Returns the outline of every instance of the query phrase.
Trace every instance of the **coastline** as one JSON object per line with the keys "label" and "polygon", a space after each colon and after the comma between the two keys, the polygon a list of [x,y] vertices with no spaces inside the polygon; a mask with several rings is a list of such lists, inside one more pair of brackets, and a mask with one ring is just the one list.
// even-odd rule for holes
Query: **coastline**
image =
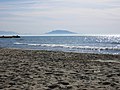
{"label": "coastline", "polygon": [[19,38],[21,37],[17,35],[15,36],[11,36],[5,35],[7,36],[2,35],[4,36],[0,36],[0,38]]}
{"label": "coastline", "polygon": [[52,51],[36,50],[32,50],[12,49],[0,48],[0,89],[6,90],[8,89],[23,90],[21,89],[28,90],[76,90],[80,89],[81,90],[115,90],[119,90],[120,88],[120,55],[100,54],[80,53],[65,52],[57,51]]}

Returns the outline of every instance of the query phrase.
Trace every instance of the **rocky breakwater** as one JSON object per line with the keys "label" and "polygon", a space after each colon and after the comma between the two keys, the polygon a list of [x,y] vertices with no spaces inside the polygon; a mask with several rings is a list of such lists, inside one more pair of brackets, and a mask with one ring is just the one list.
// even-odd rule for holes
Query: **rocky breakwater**
{"label": "rocky breakwater", "polygon": [[18,36],[0,36],[0,38],[20,38],[20,36],[16,35]]}

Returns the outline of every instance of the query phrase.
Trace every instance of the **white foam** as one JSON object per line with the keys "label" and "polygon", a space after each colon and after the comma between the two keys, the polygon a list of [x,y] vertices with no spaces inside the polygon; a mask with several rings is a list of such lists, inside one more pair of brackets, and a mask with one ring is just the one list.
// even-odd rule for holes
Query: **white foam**
{"label": "white foam", "polygon": [[95,50],[120,50],[120,48],[118,47],[103,47],[89,46],[73,46],[60,44],[27,44],[30,45],[36,46],[49,47],[54,47],[52,48],[56,47],[60,48],[64,48],[77,49],[82,49]]}
{"label": "white foam", "polygon": [[19,45],[23,45],[36,46],[48,47],[57,48],[63,48],[76,49],[80,49],[93,50],[120,50],[120,47],[104,47],[90,46],[76,46],[72,45],[71,47],[71,45],[63,44],[32,44],[28,43],[30,44],[25,43],[21,43],[17,42],[13,44]]}
{"label": "white foam", "polygon": [[26,45],[28,43],[22,43],[16,42],[13,44],[18,45]]}

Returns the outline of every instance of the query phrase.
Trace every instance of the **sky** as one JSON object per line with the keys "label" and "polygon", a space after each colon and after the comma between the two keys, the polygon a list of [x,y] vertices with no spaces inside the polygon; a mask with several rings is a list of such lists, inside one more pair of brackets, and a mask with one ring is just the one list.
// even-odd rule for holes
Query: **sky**
{"label": "sky", "polygon": [[21,34],[30,34],[37,35],[41,34],[54,30],[60,30],[62,29],[71,31],[76,32],[82,34],[120,34],[120,0],[0,0],[0,31],[12,31],[17,32]]}

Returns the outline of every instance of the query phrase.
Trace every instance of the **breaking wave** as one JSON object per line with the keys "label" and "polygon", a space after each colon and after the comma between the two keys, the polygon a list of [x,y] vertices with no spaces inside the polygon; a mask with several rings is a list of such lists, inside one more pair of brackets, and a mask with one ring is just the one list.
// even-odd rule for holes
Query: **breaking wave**
{"label": "breaking wave", "polygon": [[77,46],[64,44],[33,44],[23,43],[19,43],[17,42],[13,44],[18,45],[22,45],[35,46],[47,47],[54,48],[63,48],[74,49],[78,49],[91,50],[120,50],[120,47],[104,47],[90,46],[84,46],[80,45],[82,46]]}

